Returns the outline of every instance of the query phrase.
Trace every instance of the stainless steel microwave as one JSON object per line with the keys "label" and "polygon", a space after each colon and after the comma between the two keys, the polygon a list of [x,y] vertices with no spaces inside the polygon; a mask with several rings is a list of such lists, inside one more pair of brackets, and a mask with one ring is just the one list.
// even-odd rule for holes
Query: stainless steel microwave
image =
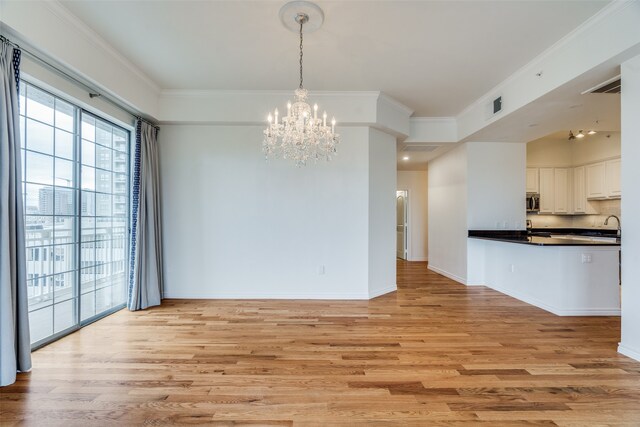
{"label": "stainless steel microwave", "polygon": [[540,210],[540,197],[539,193],[527,193],[526,196],[526,210],[528,213],[532,213],[539,212]]}

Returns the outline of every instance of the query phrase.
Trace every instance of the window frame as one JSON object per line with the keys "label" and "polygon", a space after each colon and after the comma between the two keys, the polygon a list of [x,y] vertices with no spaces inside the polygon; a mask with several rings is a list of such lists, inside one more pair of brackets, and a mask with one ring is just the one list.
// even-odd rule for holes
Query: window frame
{"label": "window frame", "polygon": [[[69,271],[61,272],[54,271],[50,274],[33,274],[32,282],[40,284],[41,280],[52,280],[53,286],[59,281],[58,276],[73,273],[74,282],[72,286],[74,297],[57,303],[75,300],[73,312],[74,325],[56,332],[53,323],[51,326],[52,334],[31,344],[31,350],[34,351],[109,315],[121,310],[127,306],[127,298],[130,258],[131,208],[131,155],[134,142],[133,127],[119,123],[102,111],[88,108],[83,103],[69,95],[58,90],[49,88],[48,85],[26,76],[20,79],[25,88],[30,86],[61,101],[71,105],[74,109],[74,123],[73,138],[74,146],[73,173],[76,183],[76,187],[71,187],[76,193],[76,204],[72,215],[65,214],[57,215],[53,208],[50,216],[55,224],[55,218],[69,216],[75,218],[73,232],[77,237],[77,241],[67,244],[73,245],[75,253],[70,255],[74,260],[74,269]],[[124,246],[125,277],[124,290],[124,301],[104,311],[82,320],[82,284],[81,279],[82,265],[82,179],[81,175],[82,165],[82,114],[88,115],[126,133],[127,141],[126,172],[118,172],[126,174],[127,179],[125,239]],[[53,252],[52,258],[56,259],[56,250],[60,245],[53,240],[51,244],[25,248],[27,259],[32,256],[32,251],[37,250],[39,256],[34,257],[39,261],[43,259],[41,255],[49,249]],[[26,158],[21,160],[24,168],[21,184],[23,188],[23,197],[26,197],[28,163]],[[62,157],[57,156],[55,151],[51,154],[45,154],[53,159],[53,183],[50,187],[55,188],[60,186],[55,185],[55,160]],[[22,135],[21,140],[25,145],[21,147],[21,154],[35,151],[27,150],[26,135]],[[25,105],[24,117],[21,112],[20,120],[24,120],[26,131],[28,116],[28,112]],[[56,302],[54,298],[51,303],[52,314],[50,319],[55,319],[55,310]],[[25,203],[23,214],[26,222],[27,212]],[[27,96],[25,92],[23,101],[27,102]],[[52,126],[55,134],[55,122]]]}

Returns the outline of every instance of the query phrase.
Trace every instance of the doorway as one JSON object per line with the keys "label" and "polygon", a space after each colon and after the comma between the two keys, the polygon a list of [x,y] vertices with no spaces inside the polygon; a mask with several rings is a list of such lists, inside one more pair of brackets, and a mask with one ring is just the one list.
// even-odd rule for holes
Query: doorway
{"label": "doorway", "polygon": [[396,229],[397,233],[397,258],[406,260],[408,256],[408,223],[407,218],[408,190],[398,190],[396,193],[397,225]]}

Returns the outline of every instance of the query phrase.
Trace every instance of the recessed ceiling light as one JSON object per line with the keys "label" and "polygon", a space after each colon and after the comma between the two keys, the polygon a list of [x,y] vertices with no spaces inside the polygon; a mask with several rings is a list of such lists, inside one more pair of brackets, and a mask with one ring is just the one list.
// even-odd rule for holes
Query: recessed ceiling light
{"label": "recessed ceiling light", "polygon": [[576,138],[583,138],[585,136],[582,130],[580,130],[578,134],[575,135]]}
{"label": "recessed ceiling light", "polygon": [[402,160],[407,161],[409,160],[409,156],[404,156],[403,155]]}
{"label": "recessed ceiling light", "polygon": [[597,132],[593,130],[589,130],[588,133],[588,135],[593,135],[597,133]]}

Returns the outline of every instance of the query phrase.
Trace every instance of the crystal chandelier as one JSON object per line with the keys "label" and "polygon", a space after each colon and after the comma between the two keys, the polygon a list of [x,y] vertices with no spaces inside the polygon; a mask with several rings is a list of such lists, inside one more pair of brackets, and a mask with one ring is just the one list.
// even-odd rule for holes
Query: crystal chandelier
{"label": "crystal chandelier", "polygon": [[286,116],[280,118],[278,109],[268,115],[268,125],[264,132],[263,150],[266,158],[281,156],[286,159],[291,159],[295,161],[297,166],[303,166],[310,160],[325,160],[329,161],[336,152],[336,146],[340,141],[340,135],[335,133],[335,118],[331,119],[330,125],[327,124],[327,112],[323,112],[322,116],[318,118],[318,105],[314,103],[313,110],[307,102],[308,92],[303,86],[303,25],[309,21],[309,16],[305,13],[299,12],[294,19],[299,25],[300,50],[299,59],[300,84],[294,93],[296,101],[287,103],[287,111]]}

